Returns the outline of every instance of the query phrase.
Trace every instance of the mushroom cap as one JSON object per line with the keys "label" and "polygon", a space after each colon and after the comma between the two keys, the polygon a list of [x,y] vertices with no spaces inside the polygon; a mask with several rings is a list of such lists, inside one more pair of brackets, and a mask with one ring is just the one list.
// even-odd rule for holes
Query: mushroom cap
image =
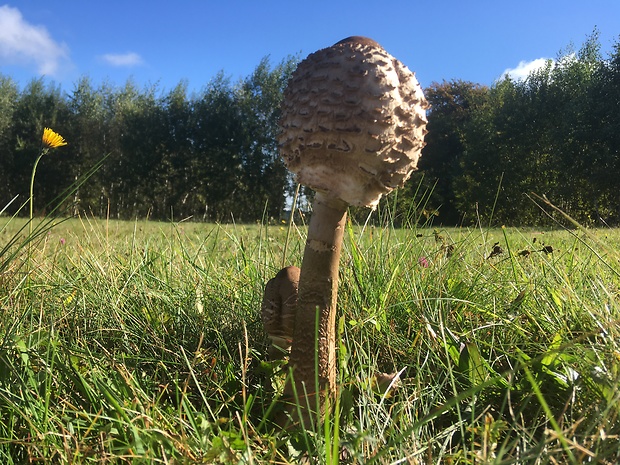
{"label": "mushroom cap", "polygon": [[279,139],[281,154],[289,170],[296,174],[298,182],[355,206],[375,207],[383,194],[403,185],[416,167],[424,142],[427,103],[415,74],[373,40],[362,37],[350,37],[331,46],[313,53],[300,63],[287,84],[282,105],[281,132]]}

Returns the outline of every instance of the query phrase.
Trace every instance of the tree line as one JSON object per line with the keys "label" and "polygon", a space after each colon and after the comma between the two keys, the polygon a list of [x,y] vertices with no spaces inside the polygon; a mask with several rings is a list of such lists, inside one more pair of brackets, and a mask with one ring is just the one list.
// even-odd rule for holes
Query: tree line
{"label": "tree line", "polygon": [[432,106],[429,116],[427,146],[420,164],[424,188],[432,191],[426,207],[447,224],[470,224],[480,219],[498,224],[520,224],[539,225],[551,221],[541,206],[540,198],[545,198],[574,219],[588,225],[620,224],[620,192],[617,187],[620,174],[620,42],[616,42],[610,55],[603,58],[596,30],[578,50],[569,47],[521,82],[506,78],[488,87],[458,80],[432,84],[425,92]]}
{"label": "tree line", "polygon": [[57,86],[35,78],[21,92],[11,78],[0,76],[0,172],[6,181],[0,184],[0,199],[11,199],[16,195],[27,200],[32,166],[40,150],[40,137],[44,127],[50,127],[67,139],[68,145],[52,152],[42,160],[38,167],[34,195],[36,212],[44,214],[44,207],[106,155],[104,163],[70,201],[76,203],[78,209],[100,217],[127,218],[181,219],[190,217],[211,221],[254,221],[266,217],[279,217],[284,207],[291,180],[278,154],[276,138],[280,103],[284,87],[297,61],[290,58],[273,67],[265,57],[250,75],[234,84],[222,71],[200,91],[190,94],[184,81],[168,92],[160,92],[156,85],[139,88],[131,80],[119,88],[105,82],[96,88],[87,76],[79,80],[71,92],[65,93]]}
{"label": "tree line", "polygon": [[[265,57],[250,75],[234,83],[222,71],[199,91],[190,93],[185,82],[166,92],[154,85],[140,88],[131,81],[120,87],[105,82],[97,86],[87,77],[80,79],[69,93],[42,79],[33,80],[22,89],[9,77],[0,75],[0,173],[6,181],[0,184],[0,208],[16,196],[27,201],[32,166],[40,150],[40,136],[44,127],[52,127],[70,143],[46,156],[38,168],[34,194],[36,212],[43,215],[47,204],[106,155],[104,163],[70,201],[76,210],[102,217],[123,218],[185,219],[251,222],[282,218],[296,186],[280,159],[276,139],[283,89],[298,60],[292,56],[274,66]],[[427,141],[419,169],[403,189],[385,199],[379,209],[391,211],[397,223],[429,220],[446,225],[469,224],[481,221],[503,224],[544,224],[550,220],[535,200],[544,196],[581,223],[617,225],[620,221],[620,194],[615,182],[620,174],[620,42],[616,42],[608,56],[603,56],[596,30],[577,51],[569,47],[521,82],[505,78],[489,86],[458,80],[433,83],[424,90],[430,105]],[[361,218],[368,213],[354,210],[353,214]],[[10,214],[20,202],[15,202],[7,210]]]}

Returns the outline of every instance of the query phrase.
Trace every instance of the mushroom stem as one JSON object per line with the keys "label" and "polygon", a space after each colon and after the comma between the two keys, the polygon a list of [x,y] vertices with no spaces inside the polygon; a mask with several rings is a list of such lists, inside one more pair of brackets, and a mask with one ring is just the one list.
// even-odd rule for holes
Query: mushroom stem
{"label": "mushroom stem", "polygon": [[310,414],[319,412],[327,395],[334,396],[336,388],[335,327],[339,263],[348,205],[344,202],[317,191],[314,202],[301,270],[295,325],[290,362],[293,372],[293,381],[286,384],[284,395],[293,401],[296,394],[302,418],[297,418],[296,412],[291,411],[294,421],[302,420],[307,428]]}

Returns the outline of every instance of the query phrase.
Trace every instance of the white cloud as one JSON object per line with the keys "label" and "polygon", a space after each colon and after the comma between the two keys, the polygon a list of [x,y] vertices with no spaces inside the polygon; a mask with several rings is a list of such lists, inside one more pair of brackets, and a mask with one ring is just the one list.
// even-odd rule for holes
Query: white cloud
{"label": "white cloud", "polygon": [[0,63],[35,65],[39,73],[45,75],[56,75],[63,63],[68,62],[69,58],[69,51],[66,44],[54,41],[45,27],[31,24],[25,21],[20,11],[7,5],[2,5],[0,9]]}
{"label": "white cloud", "polygon": [[500,79],[504,79],[505,77],[509,77],[515,81],[520,81],[524,80],[533,72],[537,70],[546,66],[549,60],[550,59],[544,58],[540,58],[530,61],[522,61],[514,68],[509,68],[505,70],[502,74]]}
{"label": "white cloud", "polygon": [[104,54],[101,58],[104,62],[112,66],[119,67],[128,67],[137,66],[143,64],[143,60],[139,54],[132,52],[121,54]]}

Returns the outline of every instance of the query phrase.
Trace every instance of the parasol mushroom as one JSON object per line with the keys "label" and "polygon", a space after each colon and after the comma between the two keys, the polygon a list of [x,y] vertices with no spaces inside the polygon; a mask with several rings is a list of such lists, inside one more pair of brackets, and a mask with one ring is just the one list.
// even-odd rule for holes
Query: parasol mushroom
{"label": "parasol mushroom", "polygon": [[362,37],[349,37],[330,47],[314,52],[300,63],[288,82],[282,105],[281,132],[279,139],[281,154],[289,170],[296,174],[298,182],[316,191],[301,270],[296,316],[290,362],[293,372],[293,381],[286,384],[285,395],[298,402],[304,420],[309,419],[308,413],[320,411],[326,397],[336,391],[335,327],[339,261],[348,205],[375,207],[383,195],[404,184],[416,167],[424,141],[427,103],[414,74],[373,40]]}
{"label": "parasol mushroom", "polygon": [[270,359],[281,358],[283,354],[290,350],[295,320],[300,269],[294,266],[289,266],[280,270],[275,277],[269,280],[265,287],[261,311],[261,317],[264,328],[270,338],[272,345],[269,350]]}

